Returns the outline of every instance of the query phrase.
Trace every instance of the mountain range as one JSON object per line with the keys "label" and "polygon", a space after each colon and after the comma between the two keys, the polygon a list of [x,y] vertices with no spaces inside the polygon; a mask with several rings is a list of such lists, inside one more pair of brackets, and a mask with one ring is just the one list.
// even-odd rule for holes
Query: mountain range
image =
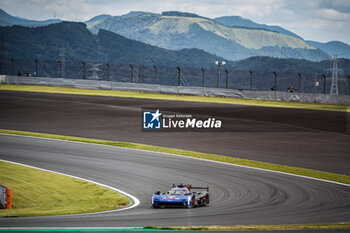
{"label": "mountain range", "polygon": [[[350,46],[344,42],[335,41],[324,43],[309,41],[305,41],[299,36],[289,31],[277,26],[271,26],[262,24],[258,24],[248,19],[236,16],[228,16],[211,19],[190,13],[173,11],[156,14],[148,12],[135,11],[121,16],[99,15],[85,22],[89,30],[96,34],[101,29],[114,32],[128,38],[167,49],[174,50],[180,50],[184,48],[197,48],[228,60],[239,60],[255,56],[268,56],[278,58],[289,58],[304,59],[314,61],[326,60],[330,58],[330,55],[336,54],[340,57],[350,58]],[[34,27],[42,26],[60,22],[62,20],[47,20],[41,21],[29,20],[12,16],[0,9],[0,26],[20,25]]]}
{"label": "mountain range", "polygon": [[[264,29],[295,37],[300,39],[304,39],[298,35],[283,28],[278,26],[271,26],[264,24],[258,24],[248,19],[245,19],[239,16],[226,16],[213,19],[224,25],[231,27],[238,27],[249,28]],[[305,42],[315,48],[321,49],[323,51],[332,56],[336,54],[340,57],[350,59],[350,45],[343,42],[337,41],[332,41],[324,43],[313,41],[306,40]]]}
{"label": "mountain range", "polygon": [[[74,62],[81,63],[82,61],[98,63],[125,64],[142,64],[150,66],[156,65],[160,66],[169,67],[179,66],[184,67],[211,68],[215,69],[214,61],[223,59],[198,49],[184,49],[176,51],[164,49],[126,38],[112,32],[101,29],[97,35],[90,32],[85,24],[72,22],[63,22],[40,27],[9,26],[5,27],[0,27],[0,45],[3,44],[0,57],[8,60],[12,58],[17,60],[22,59],[27,59],[31,64],[34,59],[47,62],[56,62],[64,57],[65,61],[74,64]],[[224,68],[235,70],[245,70],[286,72],[317,73],[325,72],[330,66],[329,60],[318,62],[296,59],[283,59],[267,57],[252,57],[247,59],[234,62],[228,61]],[[350,73],[350,60],[341,58],[339,64],[346,74]]]}
{"label": "mountain range", "polygon": [[124,64],[139,64],[143,63],[148,64],[166,66],[170,65],[175,66],[179,65],[184,66],[208,66],[213,65],[213,61],[218,60],[222,60],[222,58],[212,55],[202,50],[196,49],[186,49],[175,51],[164,49],[126,38],[117,34],[101,29],[96,35],[91,33],[86,27],[86,24],[73,22],[63,22],[40,27],[26,27],[22,26],[0,27],[0,37],[5,47],[1,54],[4,58],[49,60],[54,61],[60,60],[63,55],[66,61],[79,61],[106,62]]}
{"label": "mountain range", "polygon": [[322,43],[313,41],[307,41],[307,43],[314,47],[316,47],[320,49],[333,56],[333,55],[337,55],[337,56],[342,58],[346,58],[350,59],[350,47],[348,44],[338,41],[331,41],[326,43]]}
{"label": "mountain range", "polygon": [[[252,21],[248,19],[243,18],[239,16],[225,16],[221,17],[215,18],[213,20],[227,27],[263,30],[280,33],[281,34],[294,37],[303,40],[300,36],[279,26],[272,26],[264,24],[259,24]],[[350,58],[350,45],[339,41],[335,41],[324,43],[312,41],[304,41],[309,45],[317,49],[319,49],[330,55],[338,54],[338,57],[345,58]],[[99,27],[98,24],[102,24],[106,20],[113,20],[113,16],[109,15],[101,15],[93,18],[86,22],[89,28],[93,28],[94,26]],[[164,12],[161,14],[165,16],[176,15],[182,17],[190,17],[201,18],[206,19],[210,21],[211,19],[199,16],[195,14],[180,12],[176,12]],[[125,15],[119,16],[114,16],[122,18],[126,20],[132,17],[139,17],[143,15],[157,15],[149,12],[133,11]],[[283,53],[282,56],[274,56],[279,57],[288,58]],[[263,53],[257,55],[267,55],[269,54]],[[299,58],[293,55],[292,55],[293,58]],[[126,32],[124,36],[129,36]],[[309,59],[312,60],[318,60],[316,59]],[[326,59],[330,58],[328,56]]]}
{"label": "mountain range", "polygon": [[296,34],[281,27],[277,26],[271,26],[264,24],[259,24],[252,21],[248,19],[243,18],[239,16],[224,16],[222,17],[214,18],[214,20],[226,26],[233,27],[251,28],[260,29],[264,29],[270,31],[272,31],[291,36],[295,37],[299,39],[303,39],[301,37]]}
{"label": "mountain range", "polygon": [[43,26],[48,25],[54,23],[58,23],[62,21],[58,19],[50,19],[41,21],[31,20],[21,18],[13,16],[4,11],[5,10],[0,9],[0,26],[23,25],[21,26]]}
{"label": "mountain range", "polygon": [[105,18],[87,23],[89,29],[94,33],[98,33],[99,29],[111,31],[129,38],[153,45],[168,49],[175,50],[186,48],[198,48],[229,60],[239,60],[254,56],[267,56],[283,58],[294,58],[311,60],[316,61],[328,59],[329,55],[322,51],[307,44],[304,40],[277,32],[259,28],[254,28],[232,27],[226,26],[212,19],[205,18],[191,13],[175,12],[163,12],[162,14],[142,13],[129,17],[118,16]]}

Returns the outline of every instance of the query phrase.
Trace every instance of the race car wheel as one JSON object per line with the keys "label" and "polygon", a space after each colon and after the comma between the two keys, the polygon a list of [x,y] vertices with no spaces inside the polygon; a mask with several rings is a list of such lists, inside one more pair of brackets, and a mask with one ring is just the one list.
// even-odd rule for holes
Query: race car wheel
{"label": "race car wheel", "polygon": [[192,199],[188,201],[188,205],[187,208],[193,208],[194,206],[194,200],[195,200],[193,197]]}
{"label": "race car wheel", "polygon": [[207,199],[205,197],[203,201],[203,206],[207,206]]}

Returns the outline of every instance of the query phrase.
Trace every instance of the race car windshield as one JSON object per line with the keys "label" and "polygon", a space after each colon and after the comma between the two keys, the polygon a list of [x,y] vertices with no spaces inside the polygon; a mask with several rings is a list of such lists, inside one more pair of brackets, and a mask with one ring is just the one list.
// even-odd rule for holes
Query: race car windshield
{"label": "race car windshield", "polygon": [[184,195],[189,192],[187,191],[189,190],[180,189],[182,190],[172,189],[174,190],[170,190],[169,193],[171,195]]}

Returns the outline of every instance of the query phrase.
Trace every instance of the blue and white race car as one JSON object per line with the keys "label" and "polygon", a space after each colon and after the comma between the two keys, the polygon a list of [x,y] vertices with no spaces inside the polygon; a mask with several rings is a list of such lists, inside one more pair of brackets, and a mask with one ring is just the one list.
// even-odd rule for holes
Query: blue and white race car
{"label": "blue and white race car", "polygon": [[[167,207],[185,207],[190,208],[200,206],[207,206],[209,203],[209,187],[193,187],[190,185],[185,185],[179,184],[181,185],[173,185],[173,188],[166,193],[162,193],[158,190],[152,197],[152,205],[154,208]],[[197,189],[204,190],[201,192],[194,192],[190,190]]]}

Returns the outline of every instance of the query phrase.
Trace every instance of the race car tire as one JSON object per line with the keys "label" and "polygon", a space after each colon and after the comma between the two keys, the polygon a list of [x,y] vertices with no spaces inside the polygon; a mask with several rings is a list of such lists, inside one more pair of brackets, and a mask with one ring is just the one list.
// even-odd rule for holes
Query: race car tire
{"label": "race car tire", "polygon": [[193,197],[191,201],[190,201],[188,206],[186,207],[189,208],[193,208],[194,206],[194,200],[195,200]]}

